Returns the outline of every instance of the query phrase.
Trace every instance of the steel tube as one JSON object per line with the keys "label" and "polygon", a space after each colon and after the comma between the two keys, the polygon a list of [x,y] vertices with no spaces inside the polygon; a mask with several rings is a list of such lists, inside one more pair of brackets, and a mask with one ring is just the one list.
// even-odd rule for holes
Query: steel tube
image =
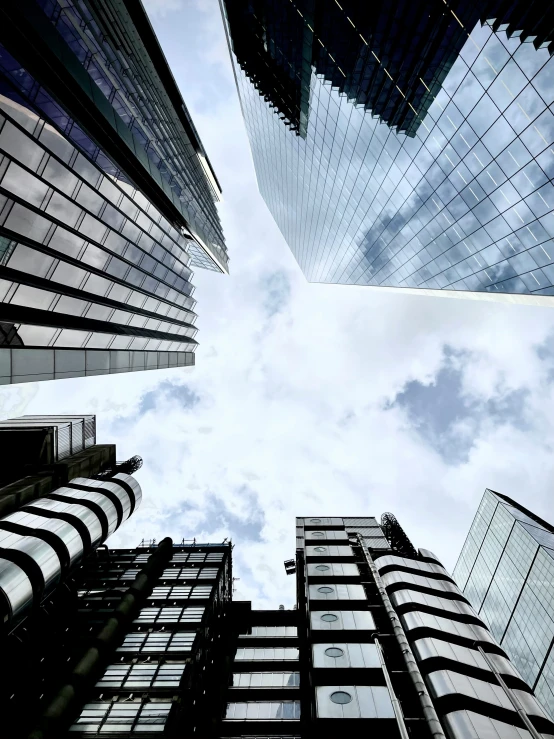
{"label": "steel tube", "polygon": [[385,661],[381,646],[377,635],[375,635],[374,640],[381,665],[384,674],[385,680],[397,722],[401,738],[402,739],[409,739],[409,735],[404,720],[404,718],[400,703],[395,693]]}
{"label": "steel tube", "polygon": [[526,713],[521,703],[517,697],[508,686],[502,677],[493,661],[489,657],[488,655],[480,645],[476,645],[479,652],[495,676],[500,686],[512,704],[514,708],[520,717],[526,728],[534,739],[543,739],[542,735],[536,730]]}
{"label": "steel tube", "polygon": [[424,681],[400,621],[392,605],[378,571],[370,554],[363,544],[361,537],[357,535],[358,541],[368,565],[372,573],[379,592],[393,628],[394,633],[403,656],[408,671],[418,695],[423,714],[431,734],[436,739],[446,739],[443,729]]}

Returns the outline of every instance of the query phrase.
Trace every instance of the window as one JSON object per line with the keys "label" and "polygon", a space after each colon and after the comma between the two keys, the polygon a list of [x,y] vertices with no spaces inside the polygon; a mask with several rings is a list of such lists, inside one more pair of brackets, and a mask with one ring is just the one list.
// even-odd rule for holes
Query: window
{"label": "window", "polygon": [[191,568],[193,567],[182,568],[174,566],[165,570],[164,571],[161,579],[184,580],[199,579],[217,579],[219,569],[206,567],[202,568]]}
{"label": "window", "polygon": [[160,701],[138,702],[126,702],[94,702],[85,705],[79,717],[70,729],[71,732],[85,732],[89,733],[106,732],[163,732],[173,703]]}
{"label": "window", "polygon": [[291,626],[253,626],[251,632],[252,633],[246,636],[267,637],[284,637],[288,636],[293,637],[297,637],[297,627]]}
{"label": "window", "polygon": [[209,585],[205,586],[187,586],[165,587],[155,587],[150,597],[154,599],[159,598],[183,598],[202,599],[209,598],[212,590],[212,586]]}
{"label": "window", "polygon": [[263,648],[238,648],[235,659],[238,661],[254,661],[258,660],[275,661],[299,660],[299,649],[292,647],[265,647]]}
{"label": "window", "polygon": [[245,672],[243,673],[235,673],[233,676],[233,687],[298,687],[300,683],[300,676],[299,672]]}
{"label": "window", "polygon": [[259,702],[252,702],[230,703],[228,704],[225,718],[229,720],[300,720],[300,701],[283,701],[263,702]]}
{"label": "window", "polygon": [[183,661],[179,663],[149,664],[122,664],[110,665],[101,679],[97,682],[96,687],[105,689],[114,688],[120,688],[134,690],[152,687],[161,688],[169,688],[178,687],[186,665]]}
{"label": "window", "polygon": [[336,614],[330,613],[326,613],[321,616],[321,620],[325,621],[326,622],[333,622],[338,620],[338,616]]}
{"label": "window", "polygon": [[167,652],[191,652],[196,634],[196,630],[191,632],[180,632],[172,634],[165,632],[143,633],[137,632],[133,632],[126,635],[123,644],[116,650],[119,652],[144,653]]}
{"label": "window", "polygon": [[352,702],[352,695],[345,691],[336,691],[331,694],[330,698],[334,703],[339,704],[346,704]]}
{"label": "window", "polygon": [[185,622],[196,623],[200,623],[204,612],[204,608],[184,607],[173,607],[157,608],[154,607],[150,608],[143,608],[140,613],[139,617],[133,623],[181,623]]}
{"label": "window", "polygon": [[330,647],[326,649],[325,650],[325,655],[330,656],[328,657],[336,658],[340,657],[344,655],[344,651],[340,648],[334,647]]}

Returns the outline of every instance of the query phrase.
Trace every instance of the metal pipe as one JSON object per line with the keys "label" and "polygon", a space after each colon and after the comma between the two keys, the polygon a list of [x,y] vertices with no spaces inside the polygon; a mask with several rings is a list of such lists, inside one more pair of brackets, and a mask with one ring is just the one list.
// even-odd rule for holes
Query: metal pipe
{"label": "metal pipe", "polygon": [[495,664],[481,646],[476,644],[478,650],[481,655],[495,676],[500,686],[518,714],[526,728],[534,739],[543,739],[541,734],[535,728],[526,713],[521,703],[517,697],[508,686],[502,677]]}
{"label": "metal pipe", "polygon": [[360,535],[358,533],[357,538],[367,563],[372,573],[379,592],[393,628],[394,633],[403,656],[408,671],[418,695],[423,714],[432,736],[436,739],[446,739],[444,732],[410,646],[400,621],[392,605],[378,571],[369,552],[364,546]]}
{"label": "metal pipe", "polygon": [[374,640],[377,651],[385,679],[390,698],[392,703],[400,734],[401,739],[410,739],[405,723],[403,714],[400,703],[395,693],[385,661],[381,646],[377,635],[374,635]]}

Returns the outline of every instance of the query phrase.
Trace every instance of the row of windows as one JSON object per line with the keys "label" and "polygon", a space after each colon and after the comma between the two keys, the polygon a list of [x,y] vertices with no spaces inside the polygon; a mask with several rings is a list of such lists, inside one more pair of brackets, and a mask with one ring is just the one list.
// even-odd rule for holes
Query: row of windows
{"label": "row of windows", "polygon": [[136,665],[122,664],[110,665],[100,681],[96,683],[96,688],[124,688],[130,690],[146,689],[150,687],[161,688],[173,688],[179,686],[186,664],[182,663],[149,664]]}
{"label": "row of windows", "polygon": [[246,672],[242,673],[234,673],[232,686],[245,688],[252,687],[298,687],[300,684],[300,672]]}
{"label": "row of windows", "polygon": [[[171,561],[172,564],[180,564],[189,563],[193,564],[204,563],[213,563],[222,562],[225,555],[223,552],[182,552],[178,551],[173,554]],[[134,564],[146,563],[151,553],[144,553],[136,556],[133,561]]]}
{"label": "row of windows", "polygon": [[259,702],[237,702],[228,704],[225,718],[229,720],[300,720],[300,701],[277,701],[269,702],[261,701]]}
{"label": "row of windows", "polygon": [[152,701],[146,703],[138,702],[116,702],[112,703],[99,701],[86,704],[77,720],[69,730],[76,733],[111,732],[123,733],[128,732],[163,732],[172,706],[172,702]]}
{"label": "row of windows", "polygon": [[196,632],[178,632],[173,634],[164,632],[143,633],[133,632],[126,635],[122,644],[117,650],[118,652],[139,653],[176,652],[191,652],[196,635]]}
{"label": "row of windows", "polygon": [[250,633],[246,636],[267,637],[297,637],[297,627],[291,626],[253,626]]}
{"label": "row of windows", "polygon": [[239,648],[236,653],[235,660],[240,661],[254,661],[258,660],[275,661],[299,660],[299,649],[291,647],[275,647],[253,648],[247,648]]}
{"label": "row of windows", "polygon": [[201,623],[205,608],[201,607],[166,607],[162,608],[150,607],[141,609],[139,616],[133,623]]}
{"label": "row of windows", "polygon": [[154,599],[161,598],[165,599],[172,598],[180,598],[203,599],[209,598],[212,590],[211,584],[206,586],[182,586],[166,587],[160,586],[154,588],[150,597]]}

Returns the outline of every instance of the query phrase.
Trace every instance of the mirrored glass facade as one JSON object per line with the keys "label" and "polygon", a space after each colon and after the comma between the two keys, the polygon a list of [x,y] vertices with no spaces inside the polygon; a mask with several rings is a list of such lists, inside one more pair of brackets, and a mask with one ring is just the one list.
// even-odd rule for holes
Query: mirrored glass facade
{"label": "mirrored glass facade", "polygon": [[[505,31],[478,23],[464,26],[465,43],[440,85],[430,88],[418,108],[412,108],[411,136],[393,129],[381,118],[338,88],[328,70],[321,73],[312,65],[306,133],[291,130],[272,101],[267,102],[232,54],[238,90],[253,156],[260,191],[301,268],[309,281],[400,288],[410,292],[427,291],[441,295],[548,304],[554,294],[554,191],[550,180],[554,173],[554,118],[549,107],[554,101],[554,63],[547,48],[535,48],[530,35],[508,37]],[[381,59],[382,71],[401,97],[405,92]],[[321,38],[315,32],[313,43],[329,49],[333,46],[322,30]],[[231,49],[234,34],[225,22]],[[373,44],[362,36],[370,54]]]}
{"label": "mirrored glass facade", "polygon": [[488,489],[483,497],[454,571],[454,577],[462,590],[535,693],[550,715],[554,715],[554,528],[512,500]]}
{"label": "mirrored glass facade", "polygon": [[103,0],[79,3],[30,1],[0,9],[0,379],[0,384],[194,365],[196,321],[192,265],[226,271],[227,257],[215,203],[220,194],[219,186],[140,2],[129,9]]}

